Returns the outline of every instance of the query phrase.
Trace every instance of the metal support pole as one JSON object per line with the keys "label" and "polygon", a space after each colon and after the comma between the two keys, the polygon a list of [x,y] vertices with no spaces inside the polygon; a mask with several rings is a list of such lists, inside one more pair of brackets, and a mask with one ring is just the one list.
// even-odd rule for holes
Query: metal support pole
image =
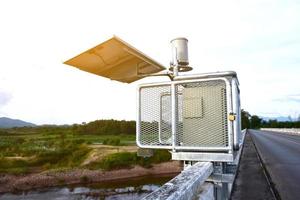
{"label": "metal support pole", "polygon": [[172,148],[173,152],[176,152],[175,148],[176,144],[176,140],[177,126],[178,117],[177,104],[177,88],[175,84],[173,82],[171,85],[171,97],[172,113]]}
{"label": "metal support pole", "polygon": [[[222,198],[223,200],[227,200],[229,197],[228,198],[229,193],[228,188],[229,190],[228,185],[228,183],[224,182],[222,182]],[[227,173],[227,164],[226,162],[222,162],[222,173],[225,174]]]}
{"label": "metal support pole", "polygon": [[178,65],[174,65],[176,66],[173,66],[173,77],[177,77],[178,75]]}

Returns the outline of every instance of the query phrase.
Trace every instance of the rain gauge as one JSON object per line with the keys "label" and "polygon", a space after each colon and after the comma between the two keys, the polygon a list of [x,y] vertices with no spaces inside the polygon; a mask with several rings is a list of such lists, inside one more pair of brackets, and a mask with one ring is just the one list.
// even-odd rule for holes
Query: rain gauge
{"label": "rain gauge", "polygon": [[188,51],[188,40],[184,38],[177,38],[171,41],[172,55],[170,66],[166,67],[151,58],[119,38],[115,36],[110,39],[97,46],[86,51],[65,62],[67,64],[88,72],[114,80],[125,83],[131,83],[145,77],[154,76],[164,76],[168,77],[169,81],[161,82],[155,82],[138,85],[137,94],[136,144],[147,153],[152,149],[168,149],[172,154],[172,160],[195,161],[233,162],[239,149],[241,144],[240,105],[239,85],[237,74],[232,71],[196,74],[182,74],[193,69],[189,66]]}

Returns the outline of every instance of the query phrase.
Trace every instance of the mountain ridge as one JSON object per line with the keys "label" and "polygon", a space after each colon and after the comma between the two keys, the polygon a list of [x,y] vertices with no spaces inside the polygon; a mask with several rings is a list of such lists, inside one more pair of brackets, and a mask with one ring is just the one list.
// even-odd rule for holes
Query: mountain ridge
{"label": "mountain ridge", "polygon": [[0,128],[5,128],[22,127],[32,127],[36,126],[35,124],[28,122],[18,119],[14,119],[6,117],[0,117]]}
{"label": "mountain ridge", "polygon": [[299,120],[297,118],[293,118],[284,116],[273,117],[269,117],[259,116],[261,118],[265,121],[275,120],[279,122],[291,122]]}

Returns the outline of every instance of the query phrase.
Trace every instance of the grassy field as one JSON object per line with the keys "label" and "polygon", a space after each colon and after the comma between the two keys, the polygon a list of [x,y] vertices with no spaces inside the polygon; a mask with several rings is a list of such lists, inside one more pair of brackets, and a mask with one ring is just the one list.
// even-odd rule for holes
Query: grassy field
{"label": "grassy field", "polygon": [[136,156],[137,147],[135,145],[135,135],[107,135],[81,134],[75,133],[69,128],[65,128],[42,129],[38,128],[24,129],[9,129],[0,131],[0,173],[8,173],[19,174],[52,170],[67,170],[77,168],[99,169],[108,170],[133,166],[138,164],[142,166],[149,167],[153,163],[157,163],[170,160],[170,154],[166,151],[157,151],[152,158],[141,158]]}

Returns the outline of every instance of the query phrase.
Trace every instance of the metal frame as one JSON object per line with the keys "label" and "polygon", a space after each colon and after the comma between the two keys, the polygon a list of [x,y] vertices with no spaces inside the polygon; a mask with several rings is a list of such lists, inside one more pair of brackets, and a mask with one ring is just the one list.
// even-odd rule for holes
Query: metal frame
{"label": "metal frame", "polygon": [[178,114],[178,106],[177,89],[176,85],[173,81],[171,84],[171,103],[172,109],[171,107],[172,113],[171,111],[172,123],[172,151],[175,152],[176,152],[175,147],[176,149],[176,136],[177,132]]}
{"label": "metal frame", "polygon": [[182,75],[174,77],[174,80],[182,80],[199,79],[210,78],[227,77],[235,77],[236,79],[237,75],[236,72],[232,71],[227,71],[223,72],[219,72],[207,73],[196,74]]}
{"label": "metal frame", "polygon": [[[162,127],[161,128],[162,124],[161,126],[162,122],[162,106],[163,108],[162,101],[164,100],[162,100],[164,96],[170,96],[171,98],[171,93],[169,92],[164,92],[166,93],[162,93],[160,97],[160,110],[159,121],[158,128],[159,142],[162,144],[164,144],[164,142],[161,137]],[[177,94],[182,95],[182,93],[177,92]]]}
{"label": "metal frame", "polygon": [[171,94],[167,92],[166,93],[162,93],[160,97],[160,111],[158,127],[158,133],[159,141],[161,144],[165,144],[164,143],[161,137],[162,127],[161,128],[162,124],[162,106],[163,108],[162,103],[163,100],[162,100],[164,96],[170,96]]}
{"label": "metal frame", "polygon": [[172,145],[144,145],[140,143],[140,134],[137,134],[136,141],[137,145],[142,148],[163,149],[172,149],[174,153],[178,150],[201,151],[226,151],[230,154],[233,150],[233,122],[227,117],[228,131],[228,145],[225,147],[194,147],[180,146],[176,146],[177,123],[178,119],[177,98],[176,86],[185,83],[191,83],[209,81],[217,80],[221,80],[225,82],[226,87],[227,109],[228,114],[233,112],[232,95],[231,84],[229,80],[224,77],[204,78],[200,75],[198,79],[196,74],[186,80],[182,79],[182,76],[180,79],[176,77],[178,80],[174,81],[158,83],[143,84],[138,86],[137,91],[137,100],[138,104],[137,109],[137,119],[136,127],[137,133],[140,133],[141,121],[141,94],[140,92],[142,88],[146,88],[160,86],[171,86],[171,94],[172,116]]}
{"label": "metal frame", "polygon": [[240,134],[241,129],[240,125],[241,121],[240,110],[240,102],[239,93],[238,82],[236,78],[233,78],[232,81],[232,100],[233,113],[234,113],[236,118],[234,122],[233,123],[233,131],[234,135],[233,146],[234,150],[238,150],[240,145],[240,141],[239,143],[241,132]]}
{"label": "metal frame", "polygon": [[[164,82],[162,83],[157,83],[143,84],[138,86],[137,91],[137,110],[136,114],[137,116],[136,129],[136,133],[140,133],[140,129],[141,115],[140,116],[141,110],[141,94],[140,92],[141,88],[146,87],[164,86],[168,86],[170,85],[169,82]],[[137,134],[136,137],[136,143],[139,147],[143,148],[156,149],[171,149],[170,146],[166,146],[160,145],[162,146],[143,145],[140,142],[140,134]]]}
{"label": "metal frame", "polygon": [[172,160],[176,160],[195,161],[205,162],[209,161],[226,162],[234,162],[234,161],[236,157],[236,152],[233,153],[211,152],[172,152]]}

